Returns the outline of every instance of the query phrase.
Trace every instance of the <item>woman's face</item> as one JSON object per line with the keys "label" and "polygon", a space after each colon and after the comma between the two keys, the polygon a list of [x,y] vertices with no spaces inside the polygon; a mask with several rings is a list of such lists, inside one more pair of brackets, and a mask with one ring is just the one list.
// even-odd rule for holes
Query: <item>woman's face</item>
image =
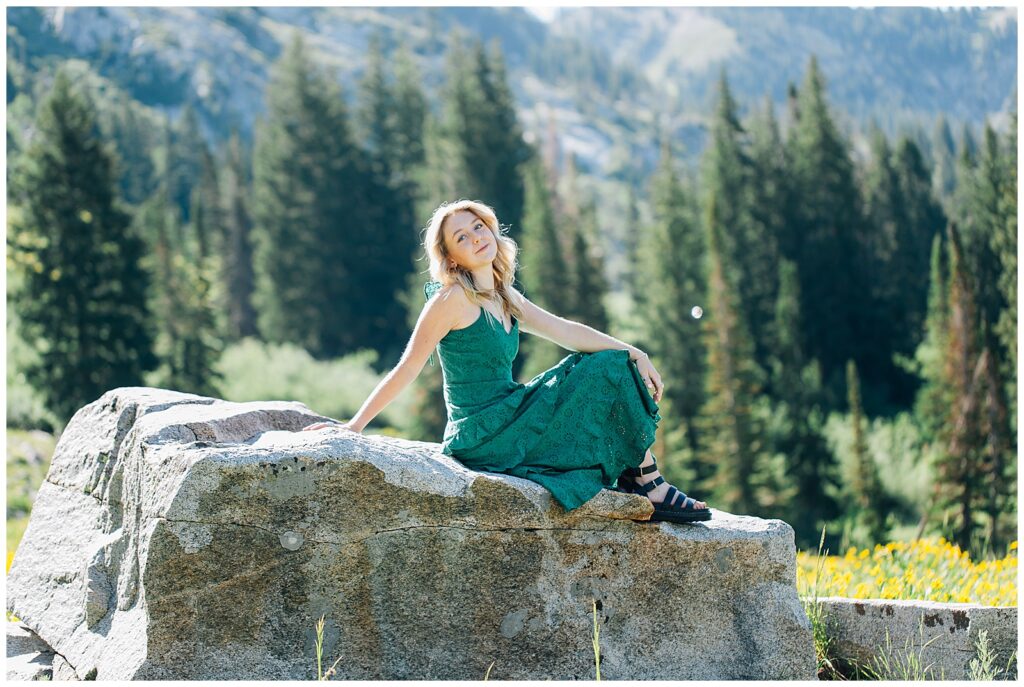
{"label": "woman's face", "polygon": [[469,270],[492,263],[497,254],[497,245],[493,234],[485,222],[469,211],[462,209],[449,216],[443,226],[444,239],[449,255],[449,260]]}

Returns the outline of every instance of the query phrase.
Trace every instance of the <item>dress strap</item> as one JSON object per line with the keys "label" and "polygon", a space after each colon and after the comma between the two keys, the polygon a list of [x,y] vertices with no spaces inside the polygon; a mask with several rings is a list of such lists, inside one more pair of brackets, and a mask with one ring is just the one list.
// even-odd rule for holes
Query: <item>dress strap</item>
{"label": "dress strap", "polygon": [[[443,284],[440,282],[431,280],[425,283],[423,289],[426,302],[438,291],[443,288]],[[428,357],[428,361],[431,367],[434,367],[433,354]]]}

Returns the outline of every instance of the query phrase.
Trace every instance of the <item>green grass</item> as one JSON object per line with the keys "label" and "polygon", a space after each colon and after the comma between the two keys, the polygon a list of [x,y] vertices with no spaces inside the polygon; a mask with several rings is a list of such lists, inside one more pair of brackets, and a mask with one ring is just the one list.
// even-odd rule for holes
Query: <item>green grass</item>
{"label": "green grass", "polygon": [[15,429],[8,429],[6,443],[6,469],[7,483],[6,534],[7,552],[15,551],[27,526],[32,504],[48,470],[57,440],[55,436],[42,432],[32,432]]}

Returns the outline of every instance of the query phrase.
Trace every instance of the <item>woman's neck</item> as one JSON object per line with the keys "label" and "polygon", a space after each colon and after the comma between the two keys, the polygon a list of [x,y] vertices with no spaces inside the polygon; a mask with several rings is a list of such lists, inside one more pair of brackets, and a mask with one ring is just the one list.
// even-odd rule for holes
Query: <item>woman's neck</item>
{"label": "woman's neck", "polygon": [[474,285],[481,290],[493,291],[495,287],[493,269],[491,265],[487,265],[478,268],[470,272],[473,278]]}

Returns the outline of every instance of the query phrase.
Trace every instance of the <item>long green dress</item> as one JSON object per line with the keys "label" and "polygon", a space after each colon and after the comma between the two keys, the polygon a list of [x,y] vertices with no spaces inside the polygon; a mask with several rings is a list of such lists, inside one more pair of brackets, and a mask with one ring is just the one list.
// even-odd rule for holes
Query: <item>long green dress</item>
{"label": "long green dress", "polygon": [[[614,488],[623,469],[638,466],[653,443],[660,414],[627,350],[622,349],[572,353],[525,384],[512,381],[511,366],[519,348],[519,323],[515,317],[510,332],[483,307],[476,321],[468,327],[450,331],[438,344],[448,418],[441,450],[471,469],[523,477],[543,485],[566,510],[574,510],[605,488]],[[423,286],[427,301],[444,285],[432,280]]]}

